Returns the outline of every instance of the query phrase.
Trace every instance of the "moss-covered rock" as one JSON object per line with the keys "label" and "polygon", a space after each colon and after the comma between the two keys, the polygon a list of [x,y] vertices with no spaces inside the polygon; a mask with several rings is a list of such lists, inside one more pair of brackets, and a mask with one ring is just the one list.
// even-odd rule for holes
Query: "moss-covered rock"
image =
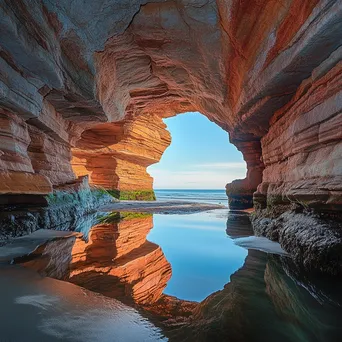
{"label": "moss-covered rock", "polygon": [[107,215],[102,217],[100,220],[101,223],[111,224],[115,223],[119,223],[121,221],[126,220],[139,219],[143,219],[149,217],[150,217],[154,214],[150,213],[134,212],[133,212],[112,212]]}
{"label": "moss-covered rock", "polygon": [[239,210],[248,209],[253,207],[253,196],[251,195],[228,195],[228,200],[229,208],[235,210]]}
{"label": "moss-covered rock", "polygon": [[153,190],[127,190],[123,191],[117,190],[107,190],[109,194],[118,199],[123,200],[137,200],[152,201],[156,200],[155,194]]}
{"label": "moss-covered rock", "polygon": [[95,223],[97,214],[95,215],[97,209],[103,205],[110,203],[114,200],[105,190],[97,188],[83,187],[81,189],[57,190],[43,197],[45,201],[44,206],[38,206],[35,202],[32,208],[28,203],[25,207],[23,203],[18,207],[11,206],[7,208],[3,207],[0,213],[0,243],[13,237],[26,235],[40,229],[74,230],[77,225],[87,221]]}

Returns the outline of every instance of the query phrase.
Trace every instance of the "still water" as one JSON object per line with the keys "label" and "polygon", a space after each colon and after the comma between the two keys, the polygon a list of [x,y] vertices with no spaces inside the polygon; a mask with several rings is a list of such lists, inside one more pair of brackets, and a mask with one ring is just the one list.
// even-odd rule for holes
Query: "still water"
{"label": "still water", "polygon": [[[55,239],[42,245],[28,256],[15,259],[15,266],[21,277],[9,278],[7,269],[0,272],[6,281],[1,284],[9,289],[14,301],[23,296],[23,287],[25,277],[35,293],[24,300],[25,305],[33,303],[40,319],[58,314],[58,319],[49,320],[47,330],[46,323],[35,323],[43,336],[35,339],[40,341],[59,340],[84,341],[106,341],[154,341],[158,340],[183,341],[285,341],[319,341],[326,342],[342,341],[342,310],[341,281],[337,279],[325,279],[306,274],[296,267],[287,256],[282,255],[279,246],[253,237],[248,214],[221,209],[202,213],[178,215],[170,215],[138,213],[114,213],[98,215],[76,224],[76,231],[83,234]],[[15,312],[18,321],[25,321],[16,305],[10,308],[7,294],[4,321],[12,322],[9,313]],[[81,335],[82,326],[79,322],[86,316],[84,328],[88,327],[99,318],[101,325],[98,335],[90,331]],[[42,280],[34,280],[20,272],[22,268],[43,276]],[[48,292],[49,297],[62,298],[50,304],[40,298]],[[9,341],[11,336],[8,331],[0,340]],[[81,302],[77,301],[77,293],[83,293]],[[98,299],[95,294],[102,295],[109,300]],[[63,328],[73,332],[63,336]],[[52,278],[63,280],[56,284]],[[70,291],[76,294],[70,300]],[[51,286],[44,285],[48,278]],[[30,341],[29,337],[20,340]]]}
{"label": "still water", "polygon": [[247,255],[247,250],[236,245],[233,240],[227,236],[225,228],[225,221],[221,210],[204,213],[199,213],[188,215],[154,215],[154,227],[147,237],[148,240],[157,244],[161,247],[166,258],[172,267],[172,276],[168,283],[164,293],[170,295],[183,299],[193,301],[201,301],[214,292],[222,289],[224,285],[230,281],[230,276],[242,266]]}

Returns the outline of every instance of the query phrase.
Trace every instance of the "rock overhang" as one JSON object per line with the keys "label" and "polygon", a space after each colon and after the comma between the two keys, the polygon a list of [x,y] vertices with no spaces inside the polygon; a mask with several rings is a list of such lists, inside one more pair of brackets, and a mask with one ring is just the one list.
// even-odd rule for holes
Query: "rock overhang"
{"label": "rock overhang", "polygon": [[199,111],[227,131],[231,142],[241,151],[247,164],[247,178],[227,185],[227,193],[237,202],[246,201],[251,205],[253,192],[255,207],[271,216],[294,205],[335,215],[341,211],[342,144],[341,119],[342,2],[319,0],[241,0],[224,1],[202,0],[148,0],[52,1],[3,0],[0,7],[0,113],[0,183],[7,184],[1,194],[46,194],[59,187],[75,182],[76,176],[89,175],[91,183],[112,190],[147,192],[152,190],[152,181],[145,168],[158,161],[171,140],[161,119],[189,111]]}

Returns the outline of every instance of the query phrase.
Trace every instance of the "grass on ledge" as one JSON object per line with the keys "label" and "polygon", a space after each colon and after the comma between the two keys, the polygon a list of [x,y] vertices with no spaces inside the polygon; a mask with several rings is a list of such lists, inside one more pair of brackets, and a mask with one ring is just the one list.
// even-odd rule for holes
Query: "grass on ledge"
{"label": "grass on ledge", "polygon": [[150,217],[154,214],[150,213],[134,212],[133,212],[113,212],[101,218],[100,221],[102,223],[109,224],[118,223],[123,220],[142,219],[149,217]]}
{"label": "grass on ledge", "polygon": [[156,199],[155,194],[153,190],[138,190],[134,191],[134,190],[129,191],[111,190],[107,190],[108,193],[114,197],[120,200],[138,200],[151,201],[155,201]]}

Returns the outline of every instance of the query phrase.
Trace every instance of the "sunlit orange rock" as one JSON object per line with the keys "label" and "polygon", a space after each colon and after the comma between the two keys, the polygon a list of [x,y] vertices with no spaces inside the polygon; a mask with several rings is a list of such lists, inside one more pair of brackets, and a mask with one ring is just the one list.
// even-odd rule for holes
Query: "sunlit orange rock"
{"label": "sunlit orange rock", "polygon": [[146,168],[150,165],[159,161],[164,151],[170,143],[170,135],[160,117],[153,115],[145,115],[139,117],[135,120],[128,120],[123,122],[102,124],[84,132],[73,151],[73,158],[72,163],[74,171],[78,176],[83,175],[90,175],[90,183],[111,190],[127,191],[132,190],[152,190],[153,178],[147,173]]}

